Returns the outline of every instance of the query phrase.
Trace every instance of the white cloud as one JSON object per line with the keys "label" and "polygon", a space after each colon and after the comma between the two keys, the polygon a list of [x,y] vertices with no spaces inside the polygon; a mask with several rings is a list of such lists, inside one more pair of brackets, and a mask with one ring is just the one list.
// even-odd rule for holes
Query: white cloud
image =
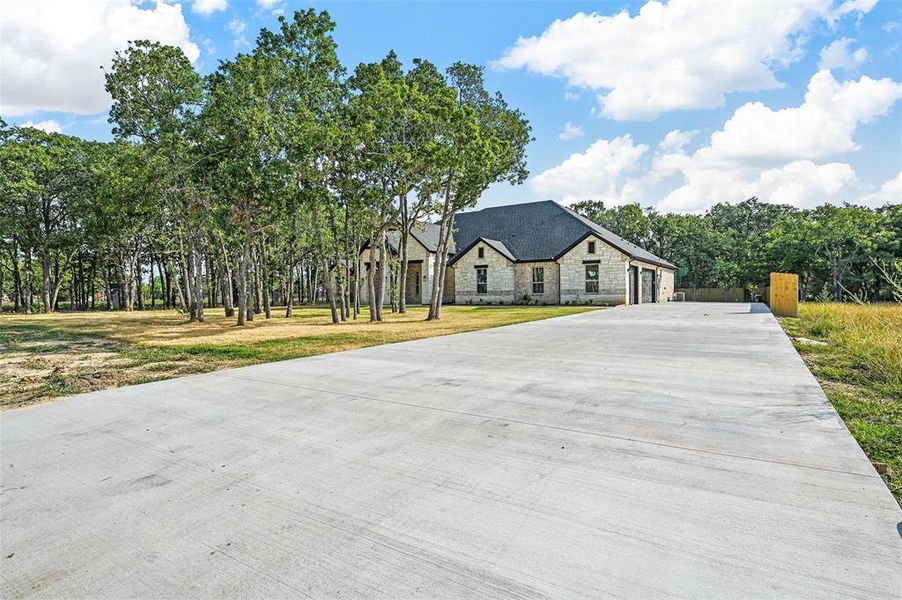
{"label": "white cloud", "polygon": [[128,40],[149,39],[180,47],[193,62],[199,55],[199,49],[190,39],[190,32],[179,5],[162,2],[137,4],[126,0],[106,0],[102,2],[73,2],[69,0],[48,0],[40,2],[5,2],[3,8],[3,17],[0,21],[0,86],[2,93],[0,112],[11,116],[22,115],[41,110],[91,114],[106,110],[110,104],[100,66],[109,65],[114,51],[126,49]]}
{"label": "white cloud", "polygon": [[234,35],[234,43],[236,47],[249,45],[250,43],[244,35],[247,25],[244,21],[239,18],[235,17],[226,25],[226,29]]}
{"label": "white cloud", "polygon": [[580,98],[580,94],[570,91],[566,91],[564,95],[564,99],[568,101],[575,101],[579,99]]}
{"label": "white cloud", "polygon": [[260,8],[267,9],[271,8],[283,0],[257,0],[257,4]]}
{"label": "white cloud", "polygon": [[228,6],[228,0],[194,0],[192,7],[193,12],[203,15],[209,15],[215,12],[226,10]]}
{"label": "white cloud", "polygon": [[245,31],[246,27],[246,23],[242,20],[236,17],[229,22],[226,27],[230,32],[239,37]]}
{"label": "white cloud", "polygon": [[902,204],[902,170],[894,178],[884,183],[877,192],[864,195],[859,201],[860,203],[868,206],[877,207],[887,204]]}
{"label": "white cloud", "polygon": [[834,41],[820,51],[819,69],[852,69],[856,68],[866,61],[868,57],[868,51],[864,48],[860,48],[850,53],[849,46],[854,40],[850,38],[841,38]]}
{"label": "white cloud", "polygon": [[852,13],[858,13],[858,17],[869,12],[877,4],[878,0],[846,0],[845,2],[841,2],[836,8],[831,10],[827,16],[828,23],[832,25],[841,18]]}
{"label": "white cloud", "polygon": [[652,119],[663,111],[721,106],[728,92],[767,90],[783,87],[773,72],[801,58],[806,29],[819,21],[833,22],[847,14],[868,12],[873,4],[868,1],[846,2],[837,6],[830,0],[800,0],[772,2],[704,2],[700,0],[672,0],[666,4],[650,0],[633,17],[625,10],[611,16],[579,13],[567,19],[554,21],[541,35],[519,39],[494,65],[501,68],[525,68],[537,73],[564,78],[570,86],[597,91],[603,115],[616,119]]}
{"label": "white cloud", "polygon": [[668,193],[659,205],[660,209],[681,212],[702,210],[713,203],[726,200],[735,201],[754,194],[765,201],[779,201],[804,207],[816,197],[822,202],[855,199],[857,182],[851,167],[843,163],[815,164],[815,160],[858,150],[853,137],[859,123],[866,122],[886,113],[902,96],[902,84],[886,78],[879,80],[863,77],[856,81],[838,82],[828,70],[822,70],[811,78],[803,103],[797,107],[773,110],[759,102],[748,103],[738,108],[720,131],[713,133],[708,144],[690,155],[677,151],[654,157],[650,178],[657,180],[666,175],[680,174],[684,183]]}
{"label": "white cloud", "polygon": [[840,153],[855,151],[860,148],[852,138],[859,123],[865,123],[886,113],[902,96],[902,84],[887,78],[877,80],[864,76],[856,81],[838,82],[828,70],[821,70],[810,79],[804,102],[797,107],[774,110],[759,102],[748,103],[738,108],[720,131],[713,133],[709,146],[701,149],[694,155],[695,160],[714,164],[729,161],[789,161],[799,159],[813,159]]}
{"label": "white cloud", "polygon": [[902,178],[897,178],[876,192],[860,182],[850,164],[830,158],[860,149],[853,137],[859,125],[885,114],[902,98],[902,83],[886,78],[877,80],[864,76],[856,80],[839,82],[825,69],[812,76],[803,102],[798,106],[774,110],[757,101],[743,105],[693,153],[685,150],[699,131],[672,130],[665,135],[645,166],[639,164],[648,147],[634,145],[630,136],[596,142],[585,152],[572,155],[560,164],[536,176],[530,183],[538,193],[567,201],[596,198],[617,204],[626,201],[657,205],[658,210],[678,212],[701,212],[716,202],[741,200],[754,195],[765,201],[807,207],[827,202],[863,202],[873,205],[902,201]]}
{"label": "white cloud", "polygon": [[22,127],[31,127],[50,133],[62,133],[62,126],[56,121],[51,119],[37,122],[27,121],[20,126]]}
{"label": "white cloud", "polygon": [[659,151],[666,153],[678,153],[682,151],[686,145],[694,139],[699,132],[697,130],[683,131],[678,129],[674,129],[667,133],[658,146]]}
{"label": "white cloud", "polygon": [[582,127],[575,125],[568,121],[565,125],[564,130],[560,133],[558,137],[562,140],[570,140],[579,137],[583,136],[585,132]]}
{"label": "white cloud", "polygon": [[574,153],[560,164],[537,175],[530,180],[530,186],[537,194],[567,203],[588,199],[602,200],[611,204],[622,204],[630,200],[632,183],[624,180],[625,175],[637,169],[639,161],[648,150],[648,146],[641,144],[634,144],[630,134],[609,140],[600,139],[595,142],[583,153]]}
{"label": "white cloud", "polygon": [[796,161],[780,167],[763,171],[755,182],[747,185],[740,196],[745,197],[756,196],[769,203],[787,204],[800,208],[810,208],[828,202],[839,202],[852,200],[858,195],[858,183],[856,175],[851,166],[845,163],[816,164],[811,161]]}

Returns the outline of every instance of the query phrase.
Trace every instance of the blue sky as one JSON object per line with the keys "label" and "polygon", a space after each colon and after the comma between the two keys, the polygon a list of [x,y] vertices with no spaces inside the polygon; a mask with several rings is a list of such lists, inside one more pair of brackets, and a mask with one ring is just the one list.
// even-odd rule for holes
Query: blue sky
{"label": "blue sky", "polygon": [[529,117],[536,138],[528,150],[531,180],[523,186],[494,186],[481,201],[481,206],[550,198],[565,202],[595,197],[611,204],[635,202],[675,212],[699,212],[719,200],[738,201],[749,195],[799,206],[846,201],[877,205],[902,199],[902,2],[827,0],[743,3],[676,1],[662,4],[639,2],[299,2],[263,0],[186,0],[180,4],[146,1],[71,2],[11,0],[0,37],[4,61],[0,69],[0,112],[9,123],[31,124],[89,138],[109,139],[104,96],[96,68],[125,38],[146,37],[182,46],[202,74],[215,69],[217,62],[249,48],[260,27],[276,27],[276,15],[311,6],[329,11],[335,21],[340,58],[349,70],[362,61],[376,61],[393,48],[405,62],[422,57],[444,67],[458,60],[486,66],[486,80]]}

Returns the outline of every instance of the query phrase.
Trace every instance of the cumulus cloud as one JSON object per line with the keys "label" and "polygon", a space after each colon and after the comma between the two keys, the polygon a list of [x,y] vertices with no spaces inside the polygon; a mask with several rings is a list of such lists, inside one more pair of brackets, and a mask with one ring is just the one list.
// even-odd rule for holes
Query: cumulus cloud
{"label": "cumulus cloud", "polygon": [[683,175],[684,183],[666,195],[659,205],[660,209],[681,212],[702,210],[713,203],[756,195],[764,200],[805,206],[819,197],[821,202],[855,197],[860,186],[851,167],[844,163],[815,164],[816,160],[858,150],[860,146],[852,139],[858,125],[884,114],[902,97],[902,84],[887,78],[876,80],[865,76],[856,81],[838,82],[828,70],[821,70],[810,79],[804,101],[800,106],[774,110],[758,102],[748,103],[738,108],[721,129],[712,134],[709,143],[690,155],[677,151],[656,156],[652,166],[652,178],[673,174]]}
{"label": "cumulus cloud", "polygon": [[192,7],[192,11],[198,14],[205,15],[209,15],[215,12],[226,10],[228,6],[228,0],[194,0]]}
{"label": "cumulus cloud", "polygon": [[236,47],[249,45],[250,43],[247,39],[244,34],[247,26],[246,22],[239,18],[235,17],[226,25],[226,29],[233,34],[234,42]]}
{"label": "cumulus cloud", "polygon": [[567,203],[588,199],[602,200],[612,204],[622,204],[629,200],[631,182],[625,181],[625,176],[638,168],[638,162],[647,151],[649,146],[634,143],[630,135],[625,135],[611,140],[600,139],[593,143],[585,152],[573,154],[560,164],[537,175],[529,181],[531,188],[540,195]]}
{"label": "cumulus cloud", "polygon": [[801,58],[806,30],[818,21],[834,22],[845,15],[870,11],[872,3],[856,0],[836,5],[830,0],[800,0],[772,2],[703,2],[699,0],[673,0],[665,4],[650,0],[632,17],[626,9],[612,16],[580,13],[566,19],[556,20],[539,36],[521,38],[493,64],[500,68],[525,68],[536,73],[561,77],[572,87],[596,91],[603,115],[615,119],[651,119],[668,110],[717,107],[723,105],[725,93],[765,90],[783,87],[773,72]]}
{"label": "cumulus cloud", "polygon": [[658,146],[658,151],[666,153],[677,153],[682,151],[686,145],[692,141],[698,133],[698,130],[683,131],[678,129],[674,129],[667,133]]}
{"label": "cumulus cloud", "polygon": [[898,204],[902,203],[902,170],[896,176],[883,184],[878,191],[864,195],[860,200],[860,203],[874,207],[878,207],[887,204]]}
{"label": "cumulus cloud", "polygon": [[55,120],[50,119],[37,122],[27,121],[21,124],[22,127],[31,127],[50,133],[62,133],[62,126]]}
{"label": "cumulus cloud", "polygon": [[747,103],[737,109],[721,130],[714,133],[709,146],[701,149],[696,153],[695,159],[715,164],[727,161],[763,161],[809,159],[858,150],[859,146],[852,139],[859,123],[866,123],[886,113],[902,96],[902,84],[887,78],[877,80],[864,76],[856,81],[838,82],[828,70],[821,70],[810,79],[803,103],[797,107],[774,110],[759,102]]}
{"label": "cumulus cloud", "polygon": [[841,38],[834,41],[820,51],[819,69],[852,69],[856,68],[866,61],[868,57],[868,51],[864,48],[858,48],[854,52],[850,51],[849,46],[854,40],[850,38]]}
{"label": "cumulus cloud", "polygon": [[4,18],[0,23],[0,54],[4,55],[0,67],[0,80],[3,90],[1,112],[14,116],[42,110],[89,114],[106,110],[110,100],[103,87],[103,76],[99,66],[109,64],[114,52],[125,48],[129,40],[146,38],[181,47],[192,61],[199,55],[198,47],[189,41],[189,30],[179,6],[158,3],[152,7],[142,8],[126,0],[80,4],[59,0],[41,3],[12,2],[4,7]]}
{"label": "cumulus cloud", "polygon": [[839,163],[816,164],[811,161],[803,160],[790,163],[781,167],[763,171],[755,181],[745,187],[740,197],[756,196],[772,203],[787,204],[801,208],[810,208],[826,202],[838,202],[852,199],[857,195],[859,186],[855,172],[849,164]]}
{"label": "cumulus cloud", "polygon": [[860,149],[854,138],[858,125],[884,115],[902,98],[902,83],[886,78],[877,80],[866,77],[839,83],[827,69],[812,76],[803,102],[798,106],[775,110],[755,101],[739,107],[702,145],[690,153],[685,149],[700,132],[675,129],[663,136],[649,160],[645,160],[648,146],[634,144],[630,136],[598,141],[583,153],[573,154],[560,164],[536,176],[530,183],[537,192],[566,201],[595,198],[618,204],[626,201],[657,205],[659,210],[677,212],[701,212],[716,202],[740,200],[755,195],[764,201],[790,204],[802,208],[826,202],[861,202],[873,205],[902,201],[902,175],[875,191],[859,180],[851,165],[834,158]]}
{"label": "cumulus cloud", "polygon": [[111,101],[104,89],[103,75],[99,67],[109,65],[114,52],[126,48],[128,40],[149,39],[180,47],[193,62],[199,55],[199,49],[190,39],[190,32],[179,5],[161,2],[136,4],[127,0],[106,0],[102,2],[73,2],[69,0],[49,0],[40,2],[5,2],[0,23],[0,82],[0,113],[11,116],[22,115],[41,110],[91,114],[106,110]]}
{"label": "cumulus cloud", "polygon": [[575,125],[568,121],[564,126],[564,130],[560,133],[558,137],[562,140],[570,140],[579,137],[583,136],[585,132],[582,127]]}

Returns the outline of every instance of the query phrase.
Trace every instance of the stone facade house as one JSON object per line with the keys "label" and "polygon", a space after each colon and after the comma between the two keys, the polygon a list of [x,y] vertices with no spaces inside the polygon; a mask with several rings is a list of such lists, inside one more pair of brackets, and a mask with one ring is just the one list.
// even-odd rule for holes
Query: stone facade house
{"label": "stone facade house", "polygon": [[[674,290],[674,277],[676,266],[623,239],[604,228],[552,200],[490,208],[460,214],[455,219],[454,252],[449,259],[445,287],[444,302],[460,304],[633,304],[670,301]],[[410,265],[408,274],[407,299],[408,304],[428,303],[432,287],[432,269],[438,238],[438,225],[425,224],[416,230],[409,245]],[[361,252],[361,268],[368,269],[368,249]],[[396,253],[395,246],[390,243],[390,252]]]}

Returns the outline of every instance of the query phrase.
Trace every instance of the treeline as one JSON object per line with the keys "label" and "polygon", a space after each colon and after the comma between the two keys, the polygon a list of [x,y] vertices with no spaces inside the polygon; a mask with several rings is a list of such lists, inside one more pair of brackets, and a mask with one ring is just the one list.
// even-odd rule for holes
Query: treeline
{"label": "treeline", "polygon": [[[104,144],[0,123],[0,294],[6,309],[29,312],[102,308],[129,310],[157,307],[180,307],[194,320],[203,321],[206,308],[220,307],[240,325],[258,313],[270,318],[273,306],[286,306],[286,317],[298,303],[329,302],[334,323],[359,315],[361,291],[368,290],[370,320],[381,320],[384,274],[395,269],[399,288],[389,292],[403,313],[410,231],[426,219],[441,222],[441,245],[447,248],[456,213],[474,205],[490,183],[505,181],[516,184],[526,180],[525,149],[531,138],[528,121],[499,94],[486,91],[481,67],[458,63],[443,72],[426,60],[415,60],[407,71],[392,51],[381,62],[361,64],[349,74],[339,62],[328,13],[308,10],[280,20],[277,31],[261,30],[253,50],[221,63],[213,74],[201,78],[180,49],[140,40],[115,56],[105,76],[115,141]],[[430,300],[429,319],[440,318],[443,278],[439,277]],[[389,259],[387,231],[400,231],[400,259]],[[371,269],[363,273],[355,268],[358,251],[368,245]],[[443,272],[447,253],[439,251],[434,269]]]}
{"label": "treeline", "polygon": [[826,204],[810,210],[800,210],[791,206],[765,203],[754,197],[738,204],[718,203],[702,215],[660,214],[652,208],[643,209],[634,204],[611,208],[598,201],[579,202],[573,209],[623,237],[678,265],[678,287],[742,288],[748,290],[767,285],[770,271],[797,272],[804,297],[813,300],[844,300],[852,296],[876,301],[893,299],[893,280],[902,270],[902,204],[891,204],[875,209],[849,205],[835,206]]}

